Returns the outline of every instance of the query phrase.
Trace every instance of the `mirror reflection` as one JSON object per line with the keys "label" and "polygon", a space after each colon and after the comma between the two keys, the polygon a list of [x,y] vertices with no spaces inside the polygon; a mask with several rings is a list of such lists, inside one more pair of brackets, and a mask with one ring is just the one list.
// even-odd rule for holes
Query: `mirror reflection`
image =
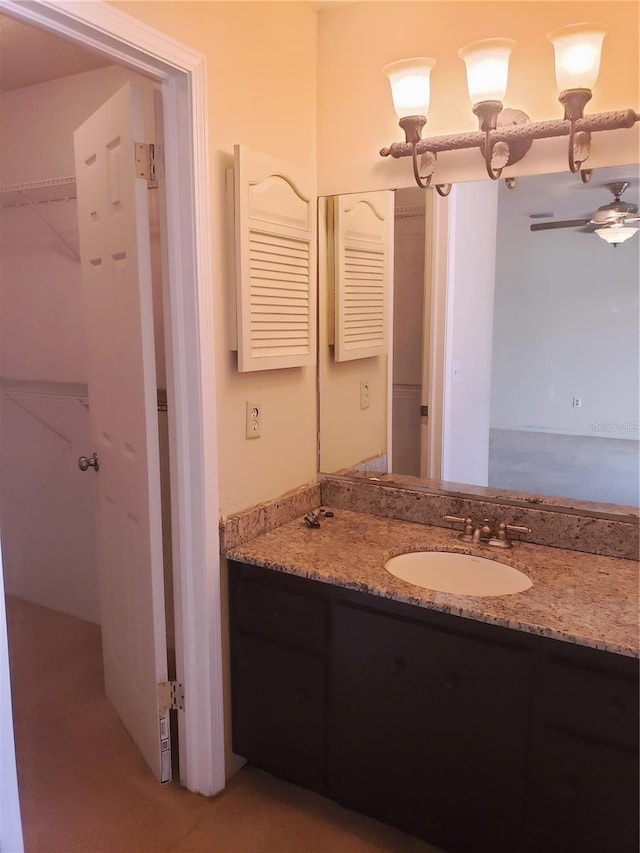
{"label": "mirror reflection", "polygon": [[[438,296],[431,281],[431,205],[443,202],[416,188],[395,191],[391,232],[392,261],[387,282],[388,314],[369,320],[386,323],[390,337],[385,352],[343,362],[335,359],[336,300],[349,299],[366,318],[371,293],[362,294],[362,266],[345,292],[335,288],[341,253],[329,211],[335,200],[320,199],[320,222],[330,224],[320,237],[319,387],[320,391],[320,471],[406,482],[444,481],[460,492],[467,486],[557,498],[556,502],[589,501],[637,507],[639,474],[639,349],[638,298],[640,233],[635,233],[623,242],[608,242],[595,232],[610,207],[621,200],[629,212],[638,204],[638,165],[597,170],[587,185],[567,173],[520,178],[515,190],[486,181],[456,185],[450,201],[445,293]],[[354,229],[356,238],[367,238],[363,229]],[[349,263],[341,272],[349,277]]]}

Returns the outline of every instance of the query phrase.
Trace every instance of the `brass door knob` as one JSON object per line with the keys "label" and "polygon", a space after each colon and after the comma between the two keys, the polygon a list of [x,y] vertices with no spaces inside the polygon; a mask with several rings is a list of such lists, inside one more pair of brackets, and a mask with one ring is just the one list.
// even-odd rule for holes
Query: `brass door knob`
{"label": "brass door knob", "polygon": [[91,457],[80,456],[78,460],[78,465],[81,471],[87,471],[91,467],[97,472],[99,469],[99,463],[97,453],[94,452]]}

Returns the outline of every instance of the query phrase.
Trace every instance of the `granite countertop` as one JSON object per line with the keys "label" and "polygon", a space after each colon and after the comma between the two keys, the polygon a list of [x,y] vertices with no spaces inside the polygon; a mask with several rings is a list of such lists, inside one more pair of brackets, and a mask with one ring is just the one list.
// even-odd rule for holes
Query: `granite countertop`
{"label": "granite countertop", "polygon": [[[336,509],[334,518],[323,518],[319,528],[310,528],[299,518],[227,551],[227,558],[348,588],[447,613],[633,657],[639,657],[638,608],[639,564],[634,561],[520,542],[516,542],[513,549],[505,552],[461,542],[453,530]],[[478,597],[454,595],[423,589],[393,576],[383,568],[389,556],[413,550],[457,551],[495,559],[522,570],[533,581],[530,589],[513,595]]]}

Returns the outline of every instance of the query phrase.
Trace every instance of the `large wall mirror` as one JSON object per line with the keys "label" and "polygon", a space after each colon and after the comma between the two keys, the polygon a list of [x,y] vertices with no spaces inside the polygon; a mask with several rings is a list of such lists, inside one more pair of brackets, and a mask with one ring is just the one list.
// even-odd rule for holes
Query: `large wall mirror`
{"label": "large wall mirror", "polygon": [[[366,263],[347,258],[343,272],[332,212],[339,198],[320,199],[320,276],[319,337],[320,471],[459,492],[538,499],[581,509],[584,501],[606,504],[609,511],[626,514],[637,509],[639,498],[639,328],[640,232],[616,247],[597,236],[588,221],[597,209],[612,202],[624,183],[623,202],[639,205],[639,166],[597,169],[588,185],[568,173],[521,177],[515,190],[487,181],[457,185],[447,201],[415,188],[393,192],[389,276],[385,281],[388,314],[378,317],[374,292],[361,295],[360,280],[368,277]],[[378,354],[341,361],[335,357],[335,298],[344,299],[344,290],[363,316],[388,325],[386,344]],[[444,249],[447,269],[439,274],[446,291],[434,292],[432,206],[447,203],[448,239]],[[336,277],[352,269],[351,288],[336,289]],[[374,273],[383,281],[383,264]],[[368,238],[361,228],[355,236]]]}

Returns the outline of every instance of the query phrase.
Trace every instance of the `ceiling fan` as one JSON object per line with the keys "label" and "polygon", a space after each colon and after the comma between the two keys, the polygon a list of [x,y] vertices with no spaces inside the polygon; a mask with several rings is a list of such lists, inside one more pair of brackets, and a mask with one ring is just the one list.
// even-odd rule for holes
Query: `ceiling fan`
{"label": "ceiling fan", "polygon": [[604,185],[614,195],[614,200],[600,207],[588,218],[542,222],[531,224],[530,231],[537,231],[567,228],[579,228],[590,233],[594,232],[608,242],[615,246],[629,238],[639,230],[636,223],[640,223],[637,205],[622,201],[621,197],[630,184],[627,180]]}

